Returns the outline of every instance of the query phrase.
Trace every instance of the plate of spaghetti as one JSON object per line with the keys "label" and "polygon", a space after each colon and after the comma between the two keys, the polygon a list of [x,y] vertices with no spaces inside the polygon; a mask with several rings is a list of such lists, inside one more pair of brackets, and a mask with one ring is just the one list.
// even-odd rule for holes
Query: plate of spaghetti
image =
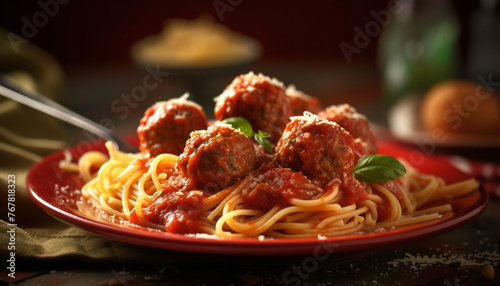
{"label": "plate of spaghetti", "polygon": [[366,117],[347,104],[334,105],[324,108],[317,99],[279,81],[260,74],[249,73],[235,78],[216,99],[215,120],[208,121],[201,107],[184,96],[156,103],[145,111],[137,130],[138,153],[123,153],[110,142],[74,146],[49,155],[31,169],[27,178],[28,191],[34,202],[46,212],[68,223],[108,238],[145,246],[181,251],[249,255],[312,254],[356,251],[400,243],[443,233],[471,221],[483,211],[488,201],[488,195],[478,182],[444,162],[429,157],[419,156],[414,151],[389,142],[377,142]]}

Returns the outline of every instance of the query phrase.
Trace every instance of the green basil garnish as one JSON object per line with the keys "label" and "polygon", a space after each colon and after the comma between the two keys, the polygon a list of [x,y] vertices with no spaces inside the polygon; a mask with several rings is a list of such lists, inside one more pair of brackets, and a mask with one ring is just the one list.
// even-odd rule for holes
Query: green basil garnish
{"label": "green basil garnish", "polygon": [[252,127],[248,120],[242,117],[230,117],[223,120],[222,119],[222,123],[228,124],[232,126],[234,129],[238,129],[241,132],[246,136],[249,137],[253,137],[254,132],[253,131]]}
{"label": "green basil garnish", "polygon": [[267,138],[271,137],[270,136],[270,134],[266,132],[259,130],[257,134],[254,134],[254,139],[261,145],[269,152],[271,153],[272,151],[272,146],[270,142]]}
{"label": "green basil garnish", "polygon": [[404,166],[395,158],[391,156],[385,155],[370,155],[360,159],[353,169],[354,177],[359,180],[370,183],[384,183],[398,178],[406,174],[406,170]]}
{"label": "green basil garnish", "polygon": [[240,130],[244,135],[248,137],[252,137],[269,152],[272,152],[272,146],[270,142],[267,138],[269,138],[270,134],[266,132],[260,130],[256,133],[254,132],[252,127],[248,120],[242,117],[230,117],[223,120],[222,119],[222,123],[229,124],[235,129]]}

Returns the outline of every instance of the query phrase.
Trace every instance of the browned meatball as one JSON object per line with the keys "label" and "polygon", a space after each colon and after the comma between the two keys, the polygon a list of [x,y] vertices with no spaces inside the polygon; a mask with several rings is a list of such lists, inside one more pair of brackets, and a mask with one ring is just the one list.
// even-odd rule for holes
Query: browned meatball
{"label": "browned meatball", "polygon": [[182,98],[159,102],[147,109],[143,117],[137,130],[140,144],[139,147],[142,153],[146,156],[153,157],[163,153],[169,153],[179,155],[183,150],[186,142],[192,131],[206,129],[207,127],[207,121],[205,113],[199,105],[182,97]]}
{"label": "browned meatball", "polygon": [[333,105],[318,113],[318,117],[335,122],[348,131],[356,140],[355,145],[360,157],[376,153],[377,149],[376,141],[375,137],[371,131],[369,123],[365,116],[357,112],[355,108],[347,104],[340,105]]}
{"label": "browned meatball", "polygon": [[233,81],[216,100],[215,113],[215,117],[220,120],[231,117],[244,117],[249,121],[255,131],[260,130],[268,133],[272,136],[268,139],[274,143],[278,141],[289,118],[292,114],[292,110],[290,105],[290,101],[286,94],[282,83],[275,79],[270,78],[261,74],[250,73],[236,77]]}
{"label": "browned meatball", "polygon": [[355,164],[354,138],[344,129],[334,122],[328,121],[311,114],[307,114],[303,116],[293,117],[290,123],[286,127],[283,135],[276,147],[275,161],[277,165],[301,172],[321,186],[326,188],[337,181],[340,185],[343,192],[343,203],[348,204],[362,200],[366,198],[366,193],[361,183],[354,178],[353,171]]}
{"label": "browned meatball", "polygon": [[207,130],[193,132],[182,154],[177,158],[177,166],[181,171],[183,176],[189,179],[191,188],[199,188],[212,194],[232,185],[240,178],[245,176],[256,167],[257,159],[252,140],[242,133],[227,125],[219,124],[211,125]]}
{"label": "browned meatball", "polygon": [[286,93],[290,100],[292,108],[293,115],[298,116],[303,115],[304,111],[308,111],[315,114],[321,111],[323,107],[320,101],[316,98],[308,95],[303,92],[296,89],[294,85],[290,85],[286,90]]}

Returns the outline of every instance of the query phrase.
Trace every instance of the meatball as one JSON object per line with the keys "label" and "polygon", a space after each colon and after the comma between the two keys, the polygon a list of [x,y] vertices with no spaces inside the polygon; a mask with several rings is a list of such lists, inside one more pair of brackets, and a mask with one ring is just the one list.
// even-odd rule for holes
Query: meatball
{"label": "meatball", "polygon": [[336,123],[322,119],[312,114],[306,114],[303,116],[293,117],[291,121],[286,127],[284,132],[276,147],[275,162],[279,166],[302,172],[310,179],[320,186],[327,188],[336,182],[339,182],[344,196],[343,200],[346,205],[366,198],[366,193],[361,183],[354,178],[353,171],[355,164],[354,137]]}
{"label": "meatball", "polygon": [[286,90],[286,93],[290,100],[293,115],[298,116],[303,115],[304,111],[308,111],[315,114],[321,111],[323,107],[319,100],[316,98],[308,95],[296,89],[294,85],[289,85]]}
{"label": "meatball", "polygon": [[369,123],[365,116],[357,112],[355,108],[347,104],[340,105],[333,105],[318,113],[318,117],[335,122],[348,131],[355,139],[355,145],[360,157],[376,153],[377,149],[376,140],[370,128]]}
{"label": "meatball", "polygon": [[257,162],[257,158],[252,141],[242,133],[227,125],[215,123],[206,130],[193,132],[187,142],[184,150],[177,160],[177,166],[182,173],[183,177],[189,179],[189,188],[195,188],[202,189],[210,194],[215,193],[235,183],[237,179],[245,176],[255,168]]}
{"label": "meatball", "polygon": [[177,99],[172,99],[167,101],[159,102],[147,109],[138,126],[139,148],[144,155],[149,157],[153,157],[163,153],[169,153],[178,155],[183,151],[186,141],[189,139],[191,131],[207,129],[207,121],[205,113],[199,105],[186,99],[187,95]]}
{"label": "meatball", "polygon": [[292,111],[289,98],[287,96],[283,84],[276,79],[272,79],[261,74],[257,75],[251,72],[245,75],[241,75],[235,78],[232,83],[227,86],[221,95],[216,98],[215,116],[219,121],[229,117],[244,117],[251,123],[252,127],[255,131],[260,130],[268,133],[272,136],[268,139],[273,143],[278,141],[282,133],[284,128],[289,121],[289,117],[292,116]]}

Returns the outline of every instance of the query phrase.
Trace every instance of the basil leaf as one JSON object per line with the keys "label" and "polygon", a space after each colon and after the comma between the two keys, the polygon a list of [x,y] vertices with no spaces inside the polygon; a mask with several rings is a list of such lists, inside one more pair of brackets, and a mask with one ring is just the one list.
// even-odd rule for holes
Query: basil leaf
{"label": "basil leaf", "polygon": [[229,124],[235,129],[240,130],[244,135],[248,137],[252,137],[269,152],[272,153],[272,145],[268,139],[266,139],[270,137],[270,134],[266,132],[260,130],[256,133],[254,132],[252,127],[248,120],[242,117],[230,117],[223,120],[222,119],[222,123]]}
{"label": "basil leaf", "polygon": [[353,172],[356,179],[366,182],[373,183],[384,183],[393,180],[402,176],[406,174],[406,170],[404,166],[395,158],[391,156],[385,155],[370,155],[360,159],[353,169]]}
{"label": "basil leaf", "polygon": [[235,129],[239,129],[244,135],[248,137],[252,137],[254,134],[252,127],[248,120],[242,117],[230,117],[223,120],[222,119],[222,123],[228,124],[232,126]]}
{"label": "basil leaf", "polygon": [[254,135],[254,139],[261,145],[269,152],[271,153],[272,151],[272,145],[268,139],[266,139],[270,137],[270,134],[266,132],[259,130],[257,134]]}
{"label": "basil leaf", "polygon": [[258,130],[258,134],[257,132],[258,136],[259,136],[263,138],[268,138],[272,136],[269,134],[269,133],[261,131],[262,130]]}

